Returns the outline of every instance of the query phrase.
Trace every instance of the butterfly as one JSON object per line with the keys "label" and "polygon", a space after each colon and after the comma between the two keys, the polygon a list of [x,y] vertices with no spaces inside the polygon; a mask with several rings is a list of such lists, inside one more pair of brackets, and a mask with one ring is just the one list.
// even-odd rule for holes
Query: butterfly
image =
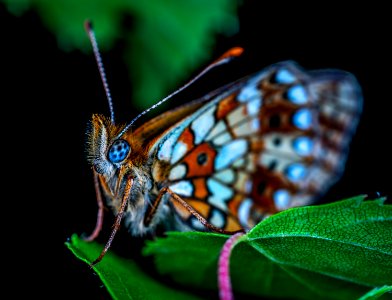
{"label": "butterfly", "polygon": [[[210,230],[226,233],[246,231],[271,214],[293,207],[310,204],[327,191],[339,178],[343,171],[351,138],[356,129],[362,107],[361,89],[355,77],[350,73],[338,70],[306,71],[292,60],[274,64],[216,90],[199,99],[163,113],[134,130],[131,124],[117,125],[112,118],[97,114],[93,115],[88,132],[88,159],[93,168],[98,202],[102,209],[104,201],[117,217],[111,237],[100,256],[93,264],[100,261],[109,248],[114,236],[122,221],[129,232],[135,236],[154,232],[158,226],[173,230]],[[90,240],[98,234],[102,222],[100,220]],[[101,209],[98,220],[103,219]]]}

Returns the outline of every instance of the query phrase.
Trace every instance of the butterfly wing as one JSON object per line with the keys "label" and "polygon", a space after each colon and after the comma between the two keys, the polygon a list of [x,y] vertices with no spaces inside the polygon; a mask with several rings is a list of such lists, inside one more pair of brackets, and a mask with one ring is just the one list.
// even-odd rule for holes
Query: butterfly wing
{"label": "butterfly wing", "polygon": [[[362,105],[360,88],[354,77],[348,73],[335,70],[312,72],[306,72],[293,62],[284,62],[269,67],[262,71],[239,81],[228,88],[216,93],[204,105],[196,106],[190,115],[180,120],[169,128],[156,140],[151,148],[150,155],[154,156],[152,170],[154,180],[161,188],[167,186],[186,201],[215,226],[227,230],[237,230],[241,228],[250,228],[266,216],[293,206],[310,204],[317,197],[323,194],[341,175],[346,160],[349,142],[357,124]],[[187,211],[179,205],[175,205],[175,209],[183,220],[190,226],[203,231],[203,226]]]}

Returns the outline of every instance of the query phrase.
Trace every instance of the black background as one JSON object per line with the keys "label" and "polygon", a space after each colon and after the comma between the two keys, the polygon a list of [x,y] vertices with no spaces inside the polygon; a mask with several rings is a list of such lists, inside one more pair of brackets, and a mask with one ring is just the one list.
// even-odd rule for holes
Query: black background
{"label": "black background", "polygon": [[[21,275],[17,279],[21,285],[34,282],[30,291],[44,297],[54,295],[46,289],[54,286],[57,296],[99,299],[109,297],[97,278],[87,266],[77,261],[64,246],[64,242],[74,233],[90,232],[95,224],[96,205],[91,171],[86,162],[84,148],[86,124],[93,113],[108,113],[106,101],[93,56],[76,51],[66,53],[58,48],[55,37],[48,31],[34,12],[30,11],[19,18],[8,13],[0,3],[0,61],[3,137],[2,142],[4,170],[7,180],[2,188],[12,193],[4,201],[11,208],[4,208],[2,215],[10,220],[4,229],[11,235],[4,240],[8,244],[18,243],[15,267]],[[390,112],[391,64],[390,28],[385,7],[359,6],[320,5],[301,8],[280,3],[267,5],[262,1],[245,1],[239,10],[240,31],[232,37],[218,36],[211,60],[233,46],[241,45],[246,50],[243,57],[229,65],[217,69],[176,98],[171,104],[196,98],[218,86],[279,61],[290,59],[296,61],[306,69],[337,68],[352,72],[361,84],[364,96],[364,109],[357,133],[354,137],[345,172],[342,178],[327,194],[324,201],[332,201],[360,194],[389,196],[391,192],[389,171],[391,164],[388,142],[391,138]],[[132,86],[123,60],[123,46],[120,41],[114,49],[103,56],[118,118],[122,121],[130,121],[138,112],[132,107],[131,96]],[[38,275],[41,266],[50,267]],[[121,234],[114,247],[121,245]]]}

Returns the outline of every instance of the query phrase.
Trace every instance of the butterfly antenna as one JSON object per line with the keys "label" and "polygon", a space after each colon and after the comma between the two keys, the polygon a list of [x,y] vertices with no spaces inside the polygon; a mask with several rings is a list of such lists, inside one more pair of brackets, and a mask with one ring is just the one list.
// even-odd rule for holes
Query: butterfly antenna
{"label": "butterfly antenna", "polygon": [[220,65],[227,63],[234,58],[239,56],[243,53],[244,49],[240,47],[233,47],[227,51],[221,56],[210,64],[205,68],[197,75],[178,89],[152,106],[142,112],[138,115],[122,130],[118,136],[120,136],[126,132],[135,122],[137,120],[145,114],[154,109],[171,98],[185,89],[196,81],[201,77],[212,69]]}
{"label": "butterfly antenna", "polygon": [[91,21],[87,20],[85,23],[85,29],[88,35],[93,48],[94,55],[97,63],[100,75],[107,98],[109,106],[110,112],[111,121],[114,125],[115,122],[113,104],[111,95],[106,77],[105,71],[102,60],[99,50],[98,45],[96,38]]}

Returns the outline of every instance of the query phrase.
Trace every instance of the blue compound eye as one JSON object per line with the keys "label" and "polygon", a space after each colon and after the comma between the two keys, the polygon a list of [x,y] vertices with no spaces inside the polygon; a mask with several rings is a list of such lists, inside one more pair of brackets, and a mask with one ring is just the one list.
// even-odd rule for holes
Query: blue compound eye
{"label": "blue compound eye", "polygon": [[121,140],[116,140],[111,146],[109,150],[108,155],[109,160],[113,163],[118,163],[124,160],[127,156],[130,151],[130,146],[127,141],[120,139]]}

